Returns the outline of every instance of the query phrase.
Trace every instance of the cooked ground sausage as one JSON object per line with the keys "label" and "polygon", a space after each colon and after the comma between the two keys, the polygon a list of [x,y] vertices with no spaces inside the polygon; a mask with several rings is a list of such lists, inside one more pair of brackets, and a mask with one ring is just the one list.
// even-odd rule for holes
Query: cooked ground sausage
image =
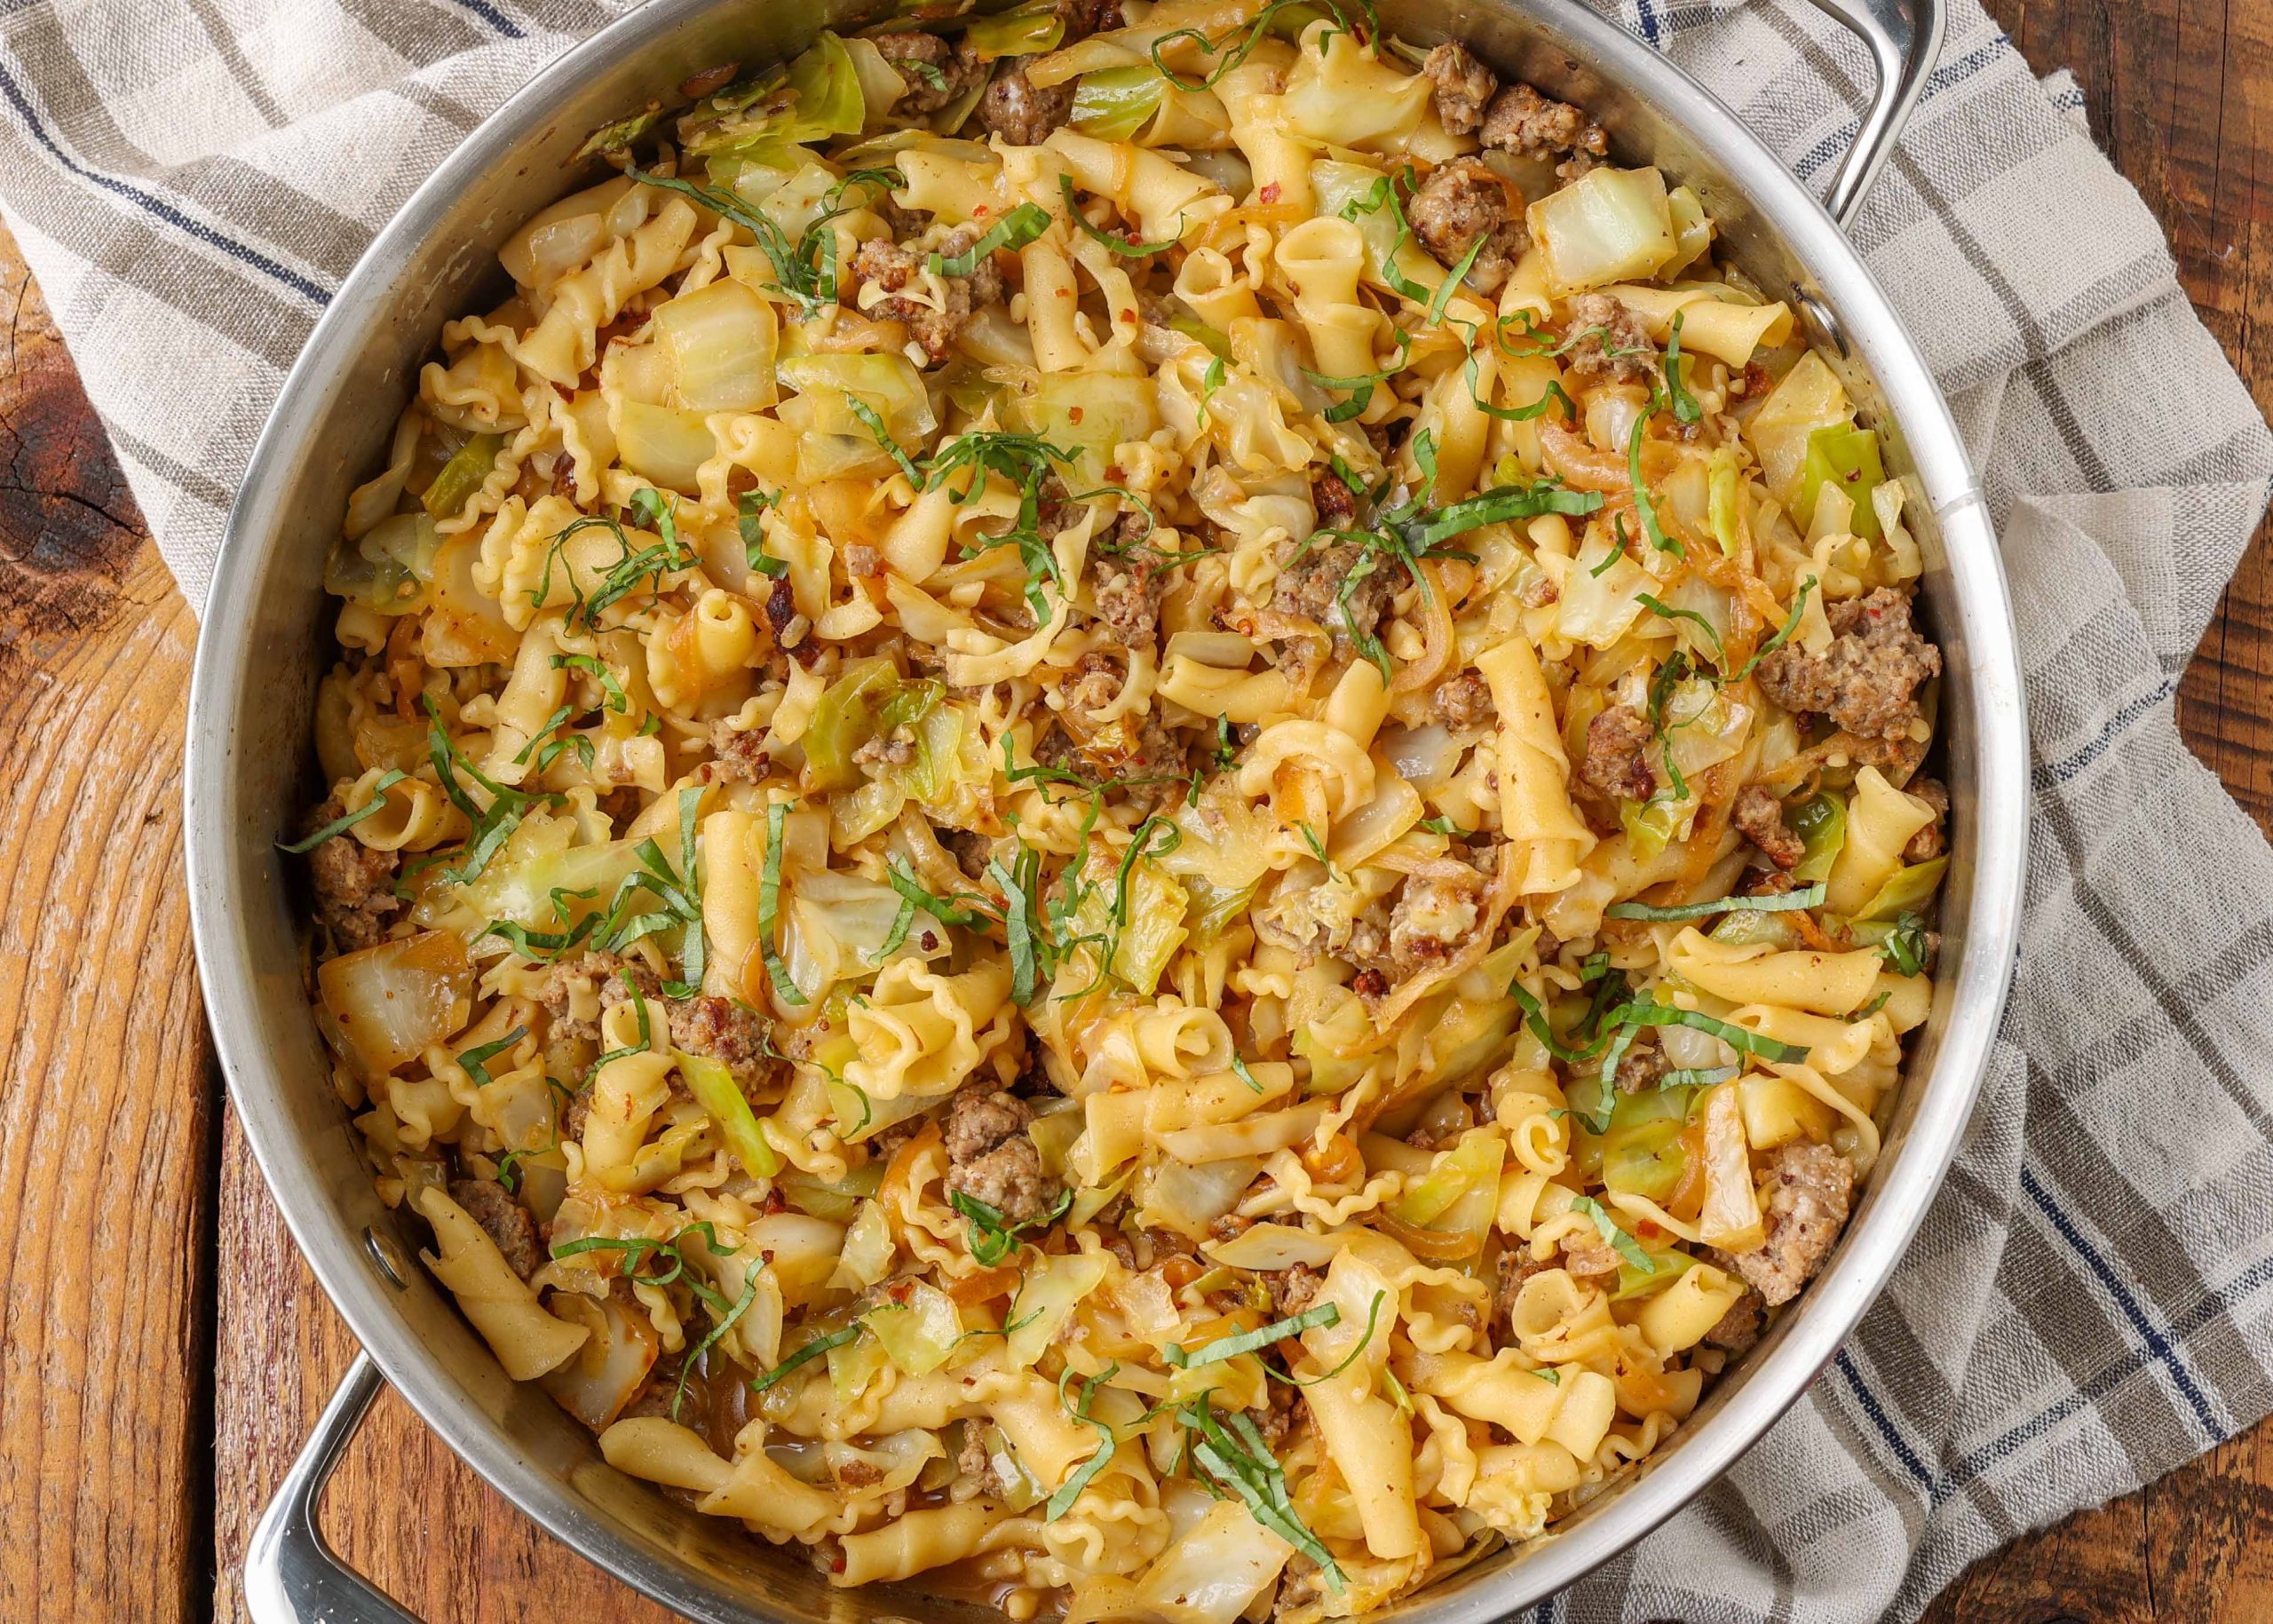
{"label": "cooked ground sausage", "polygon": [[1723,1351],[1731,1360],[1741,1357],[1758,1343],[1764,1327],[1765,1303],[1759,1291],[1747,1287],[1745,1293],[1702,1337],[1704,1345]]}
{"label": "cooked ground sausage", "polygon": [[1275,1317],[1284,1319],[1300,1314],[1314,1303],[1324,1278],[1311,1267],[1299,1263],[1264,1276],[1271,1295]]}
{"label": "cooked ground sausage", "polygon": [[1880,587],[1861,598],[1831,604],[1826,612],[1835,637],[1821,655],[1791,644],[1772,652],[1761,661],[1756,675],[1763,693],[1787,711],[1821,714],[1843,731],[1867,740],[1904,741],[1921,715],[1914,695],[1918,685],[1941,671],[1941,652],[1913,630],[1912,599],[1892,588]]}
{"label": "cooked ground sausage", "polygon": [[771,1070],[783,1064],[772,1053],[768,1039],[769,1022],[756,1011],[728,998],[699,994],[691,999],[668,1000],[670,1041],[678,1050],[711,1057],[725,1064],[745,1089],[763,1080]]}
{"label": "cooked ground sausage", "polygon": [[1037,146],[1069,119],[1073,107],[1075,85],[1072,82],[1044,89],[1032,85],[1022,61],[1012,60],[999,67],[977,106],[976,118],[984,128],[1014,146]]}
{"label": "cooked ground sausage", "polygon": [[1497,715],[1488,680],[1479,672],[1469,669],[1442,683],[1432,692],[1431,704],[1438,719],[1455,733],[1486,730],[1496,724]]}
{"label": "cooked ground sausage", "polygon": [[946,1114],[942,1135],[949,1162],[946,1187],[994,1209],[1011,1224],[1026,1224],[1039,1221],[1057,1200],[1061,1186],[1042,1171],[1039,1150],[1025,1131],[1034,1113],[1014,1096],[969,1084],[955,1095]]}
{"label": "cooked ground sausage", "polygon": [[1612,798],[1646,801],[1657,792],[1656,771],[1649,757],[1655,738],[1647,718],[1628,706],[1610,706],[1589,723],[1586,751],[1578,768],[1580,780]]}
{"label": "cooked ground sausage", "polygon": [[1774,1184],[1765,1216],[1766,1241],[1759,1249],[1730,1256],[1733,1270],[1759,1291],[1766,1304],[1774,1307],[1788,1302],[1818,1271],[1847,1220],[1855,1173],[1851,1161],[1826,1146],[1805,1142],[1785,1145],[1771,1162]]}
{"label": "cooked ground sausage", "polygon": [[515,1197],[494,1182],[479,1179],[458,1179],[450,1182],[447,1192],[494,1241],[510,1266],[526,1281],[544,1262],[533,1215]]}
{"label": "cooked ground sausage", "polygon": [[710,724],[709,740],[714,757],[716,777],[754,783],[763,780],[771,768],[770,755],[764,747],[764,734],[760,732],[736,728],[724,719]]}
{"label": "cooked ground sausage", "polygon": [[1944,854],[1946,849],[1945,821],[1951,804],[1949,791],[1938,780],[1921,779],[1908,786],[1908,792],[1933,807],[1934,818],[1910,838],[1902,854],[1905,863],[1913,865],[1929,861]]}
{"label": "cooked ground sausage", "polygon": [[1431,48],[1422,63],[1420,73],[1432,83],[1435,106],[1441,122],[1448,131],[1458,136],[1473,133],[1483,124],[1486,108],[1498,89],[1497,76],[1468,47],[1458,42],[1446,42]]}
{"label": "cooked ground sausage", "polygon": [[1735,798],[1730,822],[1781,870],[1794,868],[1805,856],[1805,844],[1784,822],[1782,804],[1770,790],[1757,784],[1746,786]]}
{"label": "cooked ground sausage", "polygon": [[[309,852],[310,875],[320,915],[342,952],[373,947],[385,938],[389,918],[405,905],[392,891],[399,860],[396,852],[367,848],[350,833],[333,836]],[[319,828],[344,815],[344,806],[336,796],[319,805],[309,821]]]}
{"label": "cooked ground sausage", "polygon": [[[1140,550],[1126,550],[1118,553],[1092,551],[1089,564],[1093,597],[1099,615],[1123,647],[1151,645],[1156,638],[1159,607],[1168,582],[1155,555]],[[1132,519],[1141,527],[1142,515],[1125,515],[1116,522],[1113,535],[1118,539],[1123,526]]]}
{"label": "cooked ground sausage", "polygon": [[993,844],[988,836],[975,831],[943,828],[936,831],[939,843],[954,860],[959,869],[966,877],[976,880],[984,876],[992,852]]}
{"label": "cooked ground sausage", "polygon": [[1543,1261],[1532,1258],[1530,1243],[1520,1243],[1501,1250],[1496,1262],[1496,1285],[1493,1299],[1493,1324],[1503,1337],[1524,1284],[1535,1275],[1554,1268],[1565,1269],[1580,1286],[1601,1286],[1616,1279],[1620,1266],[1618,1256],[1607,1243],[1593,1236],[1572,1235],[1559,1241],[1556,1250]]}
{"label": "cooked ground sausage", "polygon": [[1398,580],[1378,565],[1357,578],[1345,600],[1342,596],[1366,551],[1355,543],[1308,548],[1281,567],[1271,607],[1281,613],[1309,621],[1334,636],[1336,655],[1346,658],[1354,651],[1356,638],[1373,635],[1395,595]]}
{"label": "cooked ground sausage", "polygon": [[1646,384],[1655,377],[1659,365],[1658,352],[1642,319],[1621,300],[1604,293],[1585,293],[1572,298],[1567,329],[1572,343],[1565,363],[1580,376],[1609,382]]}
{"label": "cooked ground sausage", "polygon": [[1517,81],[1500,91],[1486,109],[1479,139],[1484,146],[1539,161],[1557,160],[1557,175],[1565,181],[1578,178],[1607,154],[1607,133],[1577,107],[1546,98],[1530,85]]}
{"label": "cooked ground sausage", "polygon": [[958,52],[939,36],[912,30],[875,35],[872,40],[887,63],[908,87],[892,106],[901,115],[923,117],[944,108],[960,99],[986,73],[986,65],[967,51]]}
{"label": "cooked ground sausage", "polygon": [[856,286],[873,283],[883,295],[862,305],[875,319],[902,322],[932,360],[944,360],[975,309],[1001,301],[1004,293],[1001,275],[989,258],[981,258],[968,275],[937,277],[939,303],[904,294],[925,266],[932,251],[947,259],[968,252],[983,234],[968,224],[945,234],[934,250],[920,250],[880,238],[863,242],[851,258],[851,272]]}
{"label": "cooked ground sausage", "polygon": [[1477,158],[1460,157],[1440,164],[1415,191],[1407,208],[1414,235],[1447,267],[1455,266],[1481,236],[1485,240],[1466,275],[1466,282],[1481,293],[1497,290],[1529,243],[1528,232],[1518,214],[1520,198],[1511,198],[1509,184],[1491,167]]}
{"label": "cooked ground sausage", "polygon": [[1379,991],[1450,959],[1478,926],[1485,876],[1457,862],[1440,870],[1410,875],[1399,884],[1387,907],[1377,904],[1357,920],[1350,933],[1347,957],[1383,973]]}
{"label": "cooked ground sausage", "polygon": [[1631,1094],[1653,1086],[1673,1067],[1671,1060],[1653,1036],[1645,1032],[1638,1034],[1621,1057],[1614,1075],[1615,1087],[1621,1092]]}

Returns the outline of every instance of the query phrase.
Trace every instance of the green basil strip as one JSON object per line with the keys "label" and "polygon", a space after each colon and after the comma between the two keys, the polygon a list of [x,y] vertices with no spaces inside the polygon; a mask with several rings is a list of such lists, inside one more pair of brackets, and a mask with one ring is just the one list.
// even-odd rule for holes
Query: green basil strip
{"label": "green basil strip", "polygon": [[1810,591],[1818,585],[1818,578],[1810,575],[1802,584],[1789,615],[1781,628],[1766,642],[1758,647],[1748,660],[1725,680],[1732,682],[1742,680],[1754,669],[1764,657],[1786,643],[1802,622]]}
{"label": "green basil strip", "polygon": [[375,783],[371,798],[363,805],[321,827],[299,841],[289,844],[277,843],[277,849],[289,854],[301,854],[354,827],[382,810],[385,804],[385,791],[406,780],[409,775],[399,770],[390,769]]}
{"label": "green basil strip", "polygon": [[806,1343],[775,1367],[752,1378],[748,1385],[751,1393],[763,1393],[804,1365],[836,1348],[853,1342],[861,1334],[863,1327],[857,1322]]}
{"label": "green basil strip", "polygon": [[684,1398],[686,1383],[695,1361],[701,1359],[742,1318],[753,1303],[761,1271],[753,1268],[740,1299],[682,1360],[679,1376],[672,1399],[670,1417],[676,1422]]}
{"label": "green basil strip", "polygon": [[1810,887],[1778,895],[1754,897],[1729,897],[1705,901],[1659,907],[1632,901],[1616,902],[1604,909],[1604,916],[1659,923],[1691,920],[1734,911],[1770,913],[1804,910],[1820,906],[1826,899],[1827,883],[1819,882]]}
{"label": "green basil strip", "polygon": [[1670,551],[1678,557],[1686,555],[1682,545],[1664,531],[1642,473],[1641,453],[1651,418],[1661,405],[1660,397],[1653,386],[1649,403],[1636,417],[1628,446],[1628,472],[1635,504],[1650,543],[1660,551]]}
{"label": "green basil strip", "polygon": [[1080,210],[1076,192],[1071,177],[1061,173],[1060,188],[1069,219],[1089,237],[1118,257],[1132,258],[1144,258],[1163,252],[1181,241],[1181,234],[1155,242],[1129,242],[1095,226]]}
{"label": "green basil strip", "polygon": [[1771,1062],[1796,1063],[1804,1061],[1811,1051],[1807,1046],[1792,1044],[1758,1034],[1702,1013],[1643,1000],[1622,1007],[1612,1018],[1633,1027],[1680,1026],[1707,1033],[1741,1052]]}
{"label": "green basil strip", "polygon": [[1685,1068],[1668,1071],[1659,1078],[1657,1086],[1661,1090],[1684,1087],[1709,1087],[1735,1079],[1741,1069],[1736,1066],[1698,1069]]}
{"label": "green basil strip", "polygon": [[1163,1349],[1163,1357],[1175,1367],[1184,1367],[1216,1362],[1258,1351],[1279,1341],[1311,1328],[1334,1326],[1339,1322],[1340,1311],[1336,1304],[1326,1303],[1246,1333],[1218,1338],[1191,1351],[1173,1343]]}
{"label": "green basil strip", "polygon": [[1066,1401],[1066,1382],[1073,1374],[1070,1369],[1062,1373],[1059,1381],[1060,1403],[1069,1414],[1092,1427],[1099,1434],[1099,1446],[1096,1453],[1081,1464],[1049,1498],[1044,1508],[1044,1522],[1055,1521],[1070,1510],[1088,1485],[1109,1464],[1116,1453],[1117,1442],[1112,1426],[1090,1414],[1097,1387],[1118,1371],[1117,1362],[1096,1377],[1086,1379],[1081,1402],[1077,1408]]}
{"label": "green basil strip", "polygon": [[1303,1387],[1319,1384],[1334,1379],[1345,1372],[1370,1343],[1375,1333],[1380,1311],[1386,1294],[1376,1293],[1370,1304],[1366,1327],[1358,1341],[1344,1357],[1331,1368],[1315,1377],[1305,1378],[1280,1374],[1266,1364],[1263,1367],[1267,1377],[1290,1386]]}
{"label": "green basil strip", "polygon": [[927,258],[927,268],[934,273],[950,277],[968,277],[973,273],[980,263],[999,249],[1018,249],[1040,237],[1052,224],[1052,217],[1041,205],[1023,202],[963,251],[949,257],[933,252]]}
{"label": "green basil strip", "polygon": [[456,1062],[478,1087],[487,1088],[493,1081],[485,1064],[527,1037],[528,1029],[524,1026],[517,1026],[502,1038],[470,1050],[457,1056]]}
{"label": "green basil strip", "polygon": [[1655,1275],[1659,1265],[1632,1235],[1612,1219],[1599,1201],[1591,1197],[1580,1196],[1572,1202],[1573,1207],[1589,1216],[1603,1238],[1628,1266],[1645,1275]]}
{"label": "green basil strip", "polygon": [[1721,646],[1719,634],[1708,620],[1696,611],[1675,607],[1647,593],[1636,594],[1636,600],[1653,614],[1665,620],[1686,620],[1693,622],[1701,630],[1717,654]]}
{"label": "green basil strip", "polygon": [[767,842],[761,877],[758,921],[763,960],[775,991],[786,1004],[803,1007],[810,1001],[793,981],[778,949],[775,939],[787,809],[786,804],[777,802],[767,806]]}
{"label": "green basil strip", "polygon": [[1045,1228],[1069,1208],[1073,1194],[1070,1189],[1063,1191],[1057,1202],[1038,1218],[1016,1223],[997,1208],[956,1190],[949,1192],[950,1205],[970,1223],[969,1248],[974,1260],[984,1267],[994,1267],[1007,1260],[1018,1248],[1017,1235],[1023,1231]]}
{"label": "green basil strip", "polygon": [[1581,516],[1600,511],[1605,501],[1600,493],[1571,490],[1547,478],[1526,487],[1507,487],[1492,490],[1438,510],[1424,518],[1418,537],[1425,547],[1485,525],[1550,514]]}
{"label": "green basil strip", "polygon": [[1677,420],[1684,424],[1695,424],[1702,420],[1701,406],[1683,381],[1681,365],[1683,355],[1680,342],[1684,316],[1684,312],[1675,311],[1664,360],[1664,369],[1667,389]]}

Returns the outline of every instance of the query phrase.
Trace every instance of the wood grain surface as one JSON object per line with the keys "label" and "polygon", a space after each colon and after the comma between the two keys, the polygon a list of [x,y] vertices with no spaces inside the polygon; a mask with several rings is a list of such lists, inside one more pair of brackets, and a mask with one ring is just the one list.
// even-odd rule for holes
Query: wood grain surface
{"label": "wood grain surface", "polygon": [[[194,624],[147,538],[36,292],[0,235],[0,302],[12,314],[0,351],[0,1619],[147,1624],[245,1617],[236,1572],[252,1524],[354,1349],[297,1256],[222,1102],[197,1004],[180,873],[180,742]],[[2266,0],[1987,0],[2040,72],[2068,67],[2081,82],[2093,129],[2168,228],[2186,287],[2264,406],[2273,405],[2273,337],[2253,319],[2273,266],[2273,11]],[[2273,1422],[2143,1491],[1985,1557],[1934,1606],[1935,1624],[2236,1624],[2273,1619]],[[599,1624],[668,1617],[537,1532],[471,1473],[390,1392],[373,1410],[334,1480],[322,1520],[341,1553],[432,1624],[558,1616]],[[2273,830],[2273,551],[2261,532],[2186,677],[2179,714],[2191,743],[2261,823]]]}

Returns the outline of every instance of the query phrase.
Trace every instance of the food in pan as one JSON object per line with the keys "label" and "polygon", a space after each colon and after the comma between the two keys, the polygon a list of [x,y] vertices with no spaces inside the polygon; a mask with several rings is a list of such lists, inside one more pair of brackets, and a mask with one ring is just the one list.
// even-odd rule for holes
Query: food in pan
{"label": "food in pan", "polygon": [[590,143],[616,172],[531,219],[502,250],[512,296],[451,324],[329,561],[342,657],[321,687],[317,749],[330,793],[304,839],[319,914],[313,997],[384,1192],[432,1232],[427,1262],[501,1359],[592,1428],[608,1460],[858,1584],[918,1574],[1024,1617],[1363,1615],[1501,1543],[1530,1539],[1667,1442],[1710,1382],[1820,1268],[1875,1157],[1910,1032],[1928,1013],[1947,797],[1923,769],[1940,656],[1913,620],[1920,558],[1877,438],[1780,305],[1722,259],[1698,195],[1615,160],[1601,126],[1450,44],[1416,50],[1328,5],[1063,3],[822,36],[785,67],[708,74]]}

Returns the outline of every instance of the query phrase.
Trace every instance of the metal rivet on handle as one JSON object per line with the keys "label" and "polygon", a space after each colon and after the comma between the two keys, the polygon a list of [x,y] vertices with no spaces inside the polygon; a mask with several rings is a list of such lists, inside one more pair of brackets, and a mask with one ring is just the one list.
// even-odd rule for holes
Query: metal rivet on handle
{"label": "metal rivet on handle", "polygon": [[1830,309],[1810,293],[1801,292],[1794,295],[1794,302],[1805,318],[1818,344],[1833,347],[1842,359],[1851,359],[1852,352],[1842,325]]}
{"label": "metal rivet on handle", "polygon": [[384,1279],[398,1290],[408,1289],[407,1265],[397,1242],[390,1236],[375,1228],[367,1226],[363,1232],[364,1247],[368,1256]]}

